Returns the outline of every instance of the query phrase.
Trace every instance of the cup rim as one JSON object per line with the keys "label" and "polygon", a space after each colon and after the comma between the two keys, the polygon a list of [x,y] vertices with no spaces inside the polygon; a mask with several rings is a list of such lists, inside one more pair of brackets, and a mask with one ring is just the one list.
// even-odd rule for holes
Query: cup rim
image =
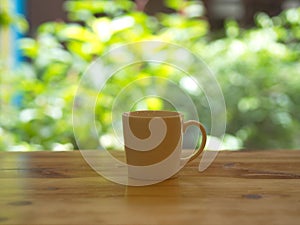
{"label": "cup rim", "polygon": [[123,116],[127,117],[142,118],[151,118],[155,117],[168,118],[182,117],[184,115],[181,113],[176,111],[160,110],[139,110],[135,111],[125,112],[124,111]]}

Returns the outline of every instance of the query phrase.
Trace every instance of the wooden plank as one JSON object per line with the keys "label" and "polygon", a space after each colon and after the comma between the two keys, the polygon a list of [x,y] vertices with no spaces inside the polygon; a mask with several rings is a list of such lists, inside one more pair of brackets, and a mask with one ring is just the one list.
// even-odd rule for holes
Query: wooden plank
{"label": "wooden plank", "polygon": [[[266,151],[220,152],[214,162],[208,169],[201,173],[196,170],[200,160],[194,161],[181,171],[178,177],[154,185],[141,187],[129,187],[113,183],[100,176],[88,166],[79,152],[41,152],[19,153],[0,152],[0,224],[300,224],[300,151]],[[119,158],[125,157],[122,152],[113,152]]]}

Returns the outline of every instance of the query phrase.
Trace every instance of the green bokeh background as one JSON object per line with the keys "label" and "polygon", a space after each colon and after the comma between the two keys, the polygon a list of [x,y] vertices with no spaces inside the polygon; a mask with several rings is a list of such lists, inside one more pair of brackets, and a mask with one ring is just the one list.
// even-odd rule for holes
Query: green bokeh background
{"label": "green bokeh background", "polygon": [[[169,7],[176,9],[181,8],[180,13],[149,15],[136,10],[133,2],[120,0],[118,1],[66,1],[65,7],[68,13],[70,23],[58,22],[50,22],[42,24],[33,38],[23,38],[18,44],[28,60],[15,69],[8,68],[4,59],[0,59],[1,90],[0,95],[1,104],[0,119],[0,151],[19,150],[68,150],[77,149],[72,126],[72,106],[79,79],[89,64],[96,58],[118,45],[145,40],[160,40],[180,45],[188,49],[203,59],[213,71],[222,89],[225,98],[227,110],[227,127],[223,147],[229,149],[299,149],[300,123],[300,9],[288,9],[272,19],[262,12],[255,16],[256,26],[249,29],[242,29],[234,20],[227,20],[222,35],[218,34],[218,38],[210,32],[208,22],[201,18],[201,6],[198,2],[168,1]],[[119,144],[108,140],[113,133],[111,126],[111,106],[115,95],[120,87],[139,77],[145,77],[157,74],[173,80],[179,85],[183,83],[182,78],[177,70],[166,65],[156,66],[145,64],[128,68],[110,81],[102,94],[103,102],[96,107],[96,114],[99,124],[99,134],[105,135],[106,148],[120,148]],[[20,30],[26,31],[26,22],[23,18],[13,17],[3,9],[0,13],[1,30],[12,24],[17,25]],[[145,108],[154,109],[169,108],[168,104],[157,98],[149,98],[140,104]],[[205,112],[201,119],[208,128],[210,123],[209,106],[205,103],[197,105],[197,110]],[[183,86],[193,99],[206,99],[202,94]],[[84,125],[83,119],[83,132],[90,125]],[[147,92],[147,85],[140,90]]]}

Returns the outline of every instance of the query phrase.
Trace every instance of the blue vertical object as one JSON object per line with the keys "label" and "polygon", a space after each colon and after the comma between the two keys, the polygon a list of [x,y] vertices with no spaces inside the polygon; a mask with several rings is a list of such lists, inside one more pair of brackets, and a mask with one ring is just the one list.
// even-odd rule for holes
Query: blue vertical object
{"label": "blue vertical object", "polygon": [[[23,61],[24,61],[24,57],[19,47],[18,42],[24,36],[14,25],[12,28],[12,41],[13,45],[12,46],[13,62],[13,66],[16,67]],[[14,12],[13,11],[14,15],[19,15],[24,17],[25,19],[27,15],[26,10],[27,12],[27,0],[12,0]]]}
{"label": "blue vertical object", "polygon": [[[24,37],[24,34],[20,32],[16,26],[12,26],[11,28],[12,36],[12,53],[11,51],[13,61],[12,64],[13,68],[18,68],[21,62],[22,63],[25,59],[25,58],[20,48],[18,43],[20,39]],[[27,12],[27,0],[12,0],[11,3],[12,3],[13,15],[18,15],[24,17],[25,19],[27,15],[26,10]],[[20,108],[22,105],[23,101],[23,97],[24,97],[22,92],[16,92],[12,97],[11,102],[13,106]]]}

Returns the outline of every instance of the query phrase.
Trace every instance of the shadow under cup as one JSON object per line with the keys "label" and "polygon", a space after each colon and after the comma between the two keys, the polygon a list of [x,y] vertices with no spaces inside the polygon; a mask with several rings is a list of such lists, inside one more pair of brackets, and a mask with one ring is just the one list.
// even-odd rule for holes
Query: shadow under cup
{"label": "shadow under cup", "polygon": [[[128,177],[143,180],[164,180],[169,178],[176,174],[186,163],[199,155],[204,148],[206,140],[206,135],[204,127],[198,121],[193,121],[183,122],[183,116],[180,112],[166,111],[147,111],[124,112],[122,116],[124,141],[125,147],[126,159],[128,167]],[[186,127],[191,125],[195,125],[199,127],[202,133],[202,142],[200,148],[189,157],[185,158],[181,158],[182,144],[182,138],[185,131]]]}

